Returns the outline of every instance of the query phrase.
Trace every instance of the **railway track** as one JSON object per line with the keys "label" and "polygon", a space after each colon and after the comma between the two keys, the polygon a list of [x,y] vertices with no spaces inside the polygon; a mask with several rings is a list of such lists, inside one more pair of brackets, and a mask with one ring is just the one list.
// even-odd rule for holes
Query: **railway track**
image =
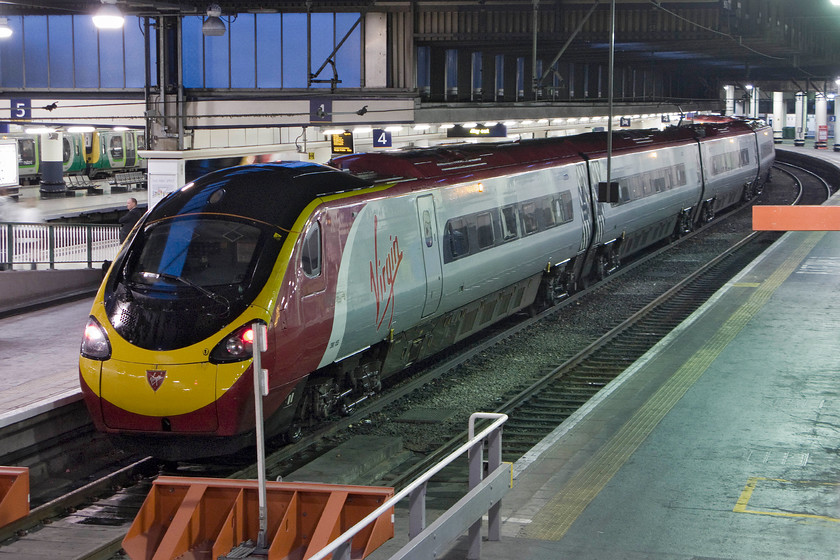
{"label": "railway track", "polygon": [[[646,299],[633,297],[631,315],[624,318],[594,318],[599,328],[583,328],[581,348],[551,368],[538,361],[525,367],[533,369],[525,388],[519,387],[491,398],[495,409],[512,415],[505,429],[505,460],[514,460],[541,439],[663,336],[770,243],[769,235],[753,236],[731,249],[726,250],[706,274],[697,272],[677,286]],[[567,329],[574,311],[602,305],[604,299],[630,288],[621,283],[654,261],[675,254],[676,244],[659,249],[593,288],[534,318],[518,317],[459,347],[456,356],[442,358],[439,363],[426,367],[384,395],[340,421],[306,434],[299,442],[279,448],[269,455],[268,479],[287,476],[301,465],[354,435],[373,433],[410,408],[424,405],[417,393],[430,393],[422,388],[460,384],[459,368],[470,368],[471,361],[493,361],[501,340],[530,336],[529,330],[553,323]],[[116,482],[104,482],[99,490],[92,485],[51,505],[52,511],[41,510],[8,530],[0,530],[0,556],[26,539],[26,533],[43,526],[43,520],[71,510],[76,528],[106,526],[119,529],[107,545],[77,558],[112,558],[139,502],[138,497],[159,466],[146,458]],[[459,428],[465,425],[456,415],[444,426],[421,426],[421,430],[431,432],[422,443],[411,437],[412,458],[380,479],[361,481],[355,483],[382,483],[399,488],[447,453],[450,445],[465,441]],[[255,466],[242,467],[235,464],[182,464],[170,467],[172,473],[187,475],[193,473],[208,476],[256,477]],[[735,215],[721,219],[680,241],[683,246],[700,245],[702,237],[723,237]],[[139,479],[141,484],[113,494],[113,489]],[[112,497],[93,503],[91,496],[112,493]],[[589,336],[607,323],[607,335]],[[768,200],[765,194],[761,201],[774,204],[783,202]],[[473,402],[465,407],[471,411],[478,409]],[[402,423],[395,431],[409,432]],[[490,410],[486,403],[479,408]]]}

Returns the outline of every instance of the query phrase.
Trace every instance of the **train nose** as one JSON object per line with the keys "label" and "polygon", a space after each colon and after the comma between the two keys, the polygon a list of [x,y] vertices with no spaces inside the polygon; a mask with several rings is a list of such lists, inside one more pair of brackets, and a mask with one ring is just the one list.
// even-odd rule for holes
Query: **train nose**
{"label": "train nose", "polygon": [[183,364],[147,364],[108,360],[102,364],[101,385],[101,396],[103,420],[108,429],[125,430],[195,432],[213,432],[219,427],[215,404],[217,367],[207,362]]}

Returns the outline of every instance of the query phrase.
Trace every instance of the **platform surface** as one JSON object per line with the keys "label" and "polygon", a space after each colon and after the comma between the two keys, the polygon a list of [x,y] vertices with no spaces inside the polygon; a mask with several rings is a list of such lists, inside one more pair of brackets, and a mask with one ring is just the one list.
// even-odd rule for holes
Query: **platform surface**
{"label": "platform surface", "polygon": [[[790,232],[729,283],[689,319],[612,383],[598,398],[547,437],[534,451],[514,465],[515,485],[503,502],[502,541],[483,543],[482,559],[554,560],[651,559],[840,559],[840,364],[837,351],[840,322],[840,232]],[[443,557],[452,560],[466,557],[463,539]]]}

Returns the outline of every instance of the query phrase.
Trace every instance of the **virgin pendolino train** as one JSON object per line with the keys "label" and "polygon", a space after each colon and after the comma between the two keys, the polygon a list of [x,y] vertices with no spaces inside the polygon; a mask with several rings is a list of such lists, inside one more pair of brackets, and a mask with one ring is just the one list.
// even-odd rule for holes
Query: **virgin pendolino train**
{"label": "virgin pendolino train", "polygon": [[264,400],[267,434],[295,434],[300,425],[319,421],[379,391],[382,380],[505,317],[532,306],[550,305],[618,267],[622,258],[669,237],[681,235],[725,209],[755,195],[767,179],[775,155],[771,130],[762,124],[734,121],[670,128],[664,131],[627,131],[614,134],[611,167],[613,201],[604,202],[607,158],[606,133],[589,133],[573,137],[344,156],[333,161],[334,167],[299,162],[240,166],[207,174],[167,197],[144,216],[121,249],[96,296],[81,348],[80,379],[85,401],[97,428],[158,456],[172,459],[232,452],[254,441],[252,323],[259,322],[268,326],[268,350],[261,359],[269,374],[270,392]]}

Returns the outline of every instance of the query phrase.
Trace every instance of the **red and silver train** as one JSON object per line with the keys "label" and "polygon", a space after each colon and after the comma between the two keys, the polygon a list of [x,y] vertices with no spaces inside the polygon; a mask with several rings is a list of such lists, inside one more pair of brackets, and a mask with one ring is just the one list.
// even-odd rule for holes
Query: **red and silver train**
{"label": "red and silver train", "polygon": [[84,398],[98,430],[121,436],[123,444],[171,459],[228,453],[254,442],[251,324],[258,321],[268,326],[268,351],[261,357],[271,391],[264,400],[267,433],[294,435],[301,425],[316,422],[378,392],[383,379],[509,315],[532,306],[549,305],[615,269],[623,257],[672,236],[678,236],[729,207],[753,196],[767,179],[774,157],[772,131],[762,124],[734,121],[672,128],[664,131],[625,131],[614,133],[611,161],[612,190],[606,187],[607,153],[605,133],[507,143],[467,145],[340,157],[332,167],[300,162],[240,166],[207,174],[164,199],[141,219],[113,263],[95,299],[81,348],[80,377]]}

